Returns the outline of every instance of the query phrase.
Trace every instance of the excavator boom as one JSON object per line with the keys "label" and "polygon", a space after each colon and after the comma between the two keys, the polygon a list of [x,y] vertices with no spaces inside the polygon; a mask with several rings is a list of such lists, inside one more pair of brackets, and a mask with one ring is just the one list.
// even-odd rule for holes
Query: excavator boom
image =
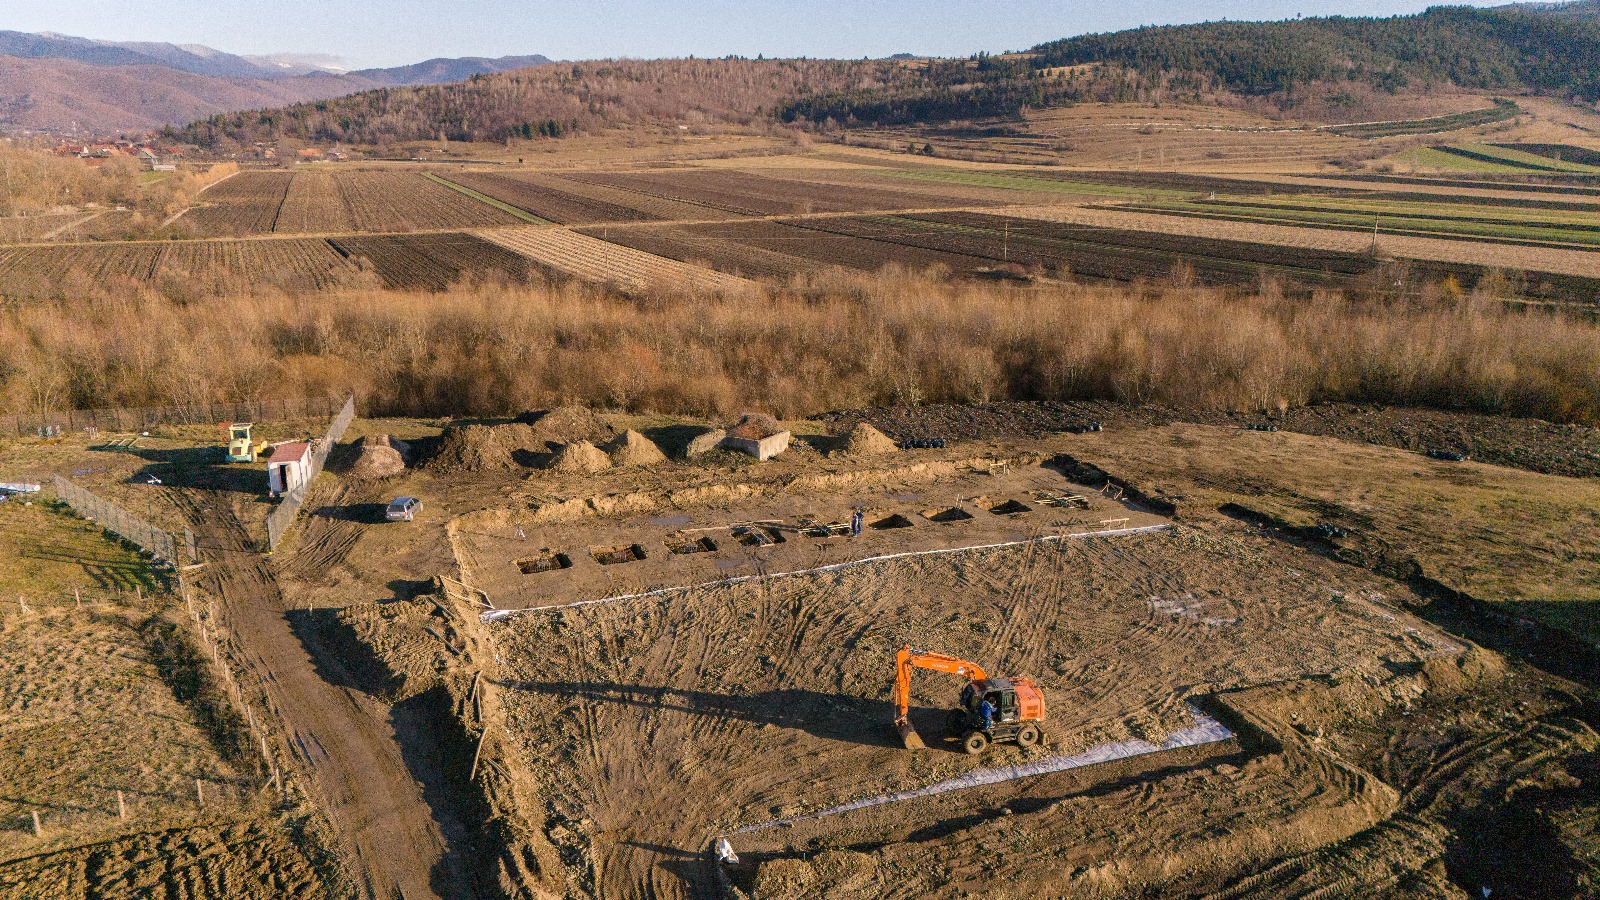
{"label": "excavator boom", "polygon": [[909,721],[910,685],[913,668],[922,668],[964,676],[970,681],[979,681],[988,677],[980,665],[945,654],[915,651],[908,645],[898,651],[896,657],[896,676],[894,688],[894,700],[896,711],[895,725],[907,749],[923,749],[926,745]]}

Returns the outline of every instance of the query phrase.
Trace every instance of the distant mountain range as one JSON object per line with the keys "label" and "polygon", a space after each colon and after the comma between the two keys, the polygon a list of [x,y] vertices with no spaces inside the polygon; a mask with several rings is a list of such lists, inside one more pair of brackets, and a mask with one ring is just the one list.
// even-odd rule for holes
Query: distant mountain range
{"label": "distant mountain range", "polygon": [[335,57],[312,54],[235,55],[201,45],[148,42],[114,42],[55,34],[0,31],[0,132],[38,132],[81,135],[148,130],[191,121],[220,112],[332,98],[373,88],[453,82],[480,75],[551,63],[542,55],[432,59],[406,66],[346,71]]}

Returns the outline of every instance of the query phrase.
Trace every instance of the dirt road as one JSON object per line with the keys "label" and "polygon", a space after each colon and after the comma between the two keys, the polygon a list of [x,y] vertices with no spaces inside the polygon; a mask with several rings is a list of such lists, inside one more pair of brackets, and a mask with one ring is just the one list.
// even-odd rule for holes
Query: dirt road
{"label": "dirt road", "polygon": [[405,760],[390,708],[348,685],[351,681],[338,661],[313,655],[292,628],[289,607],[268,560],[258,554],[222,495],[193,489],[183,495],[208,564],[199,583],[221,600],[248,665],[261,676],[292,752],[312,775],[316,795],[342,841],[341,852],[365,896],[387,900],[475,896],[461,864],[450,857],[441,828]]}

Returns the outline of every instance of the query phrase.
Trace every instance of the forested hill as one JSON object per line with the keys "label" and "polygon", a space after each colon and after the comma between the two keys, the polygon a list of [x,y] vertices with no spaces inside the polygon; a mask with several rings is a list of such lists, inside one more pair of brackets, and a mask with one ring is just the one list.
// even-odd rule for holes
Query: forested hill
{"label": "forested hill", "polygon": [[1169,72],[1199,80],[1207,86],[1252,94],[1278,93],[1312,81],[1361,80],[1380,88],[1394,89],[1418,82],[1448,82],[1462,87],[1500,90],[1522,88],[1574,94],[1590,100],[1600,98],[1600,0],[1544,8],[1504,7],[1489,9],[1438,6],[1418,15],[1389,18],[1318,18],[1256,23],[1219,22],[1188,26],[1151,27],[1116,33],[1080,36],[1035,47],[1034,64],[1041,67],[1109,63],[1146,73]]}
{"label": "forested hill", "polygon": [[512,138],[558,137],[568,133],[631,125],[748,125],[771,122],[780,106],[813,93],[838,93],[867,86],[890,85],[906,90],[912,81],[899,63],[869,61],[692,59],[622,60],[550,65],[478,76],[451,84],[376,89],[330,100],[300,103],[275,109],[217,115],[175,131],[176,138],[208,147],[286,137],[312,141],[339,141],[372,145],[413,140],[497,141]]}
{"label": "forested hill", "polygon": [[373,144],[421,139],[482,140],[547,137],[622,125],[653,124],[754,124],[773,121],[849,124],[896,124],[1012,116],[1023,110],[1079,101],[1198,100],[1230,96],[1273,99],[1288,110],[1311,84],[1342,93],[1360,89],[1381,94],[1445,85],[1499,91],[1528,90],[1589,101],[1600,100],[1600,0],[1492,8],[1436,7],[1417,15],[1377,19],[1333,17],[1274,22],[1152,27],[1052,41],[1026,53],[947,60],[824,61],[800,60],[631,60],[553,65],[481,76],[454,84],[368,91],[341,98],[254,112],[220,115],[186,126],[176,136],[205,147],[281,138]]}
{"label": "forested hill", "polygon": [[1273,22],[1221,22],[1181,26],[1161,26],[1063,39],[1006,57],[978,57],[963,69],[930,65],[924,83],[911,88],[883,87],[796,99],[781,111],[785,119],[853,121],[887,124],[1015,115],[1024,108],[1087,100],[1197,99],[1222,95],[1275,98],[1287,109],[1304,86],[1358,83],[1384,93],[1449,84],[1472,89],[1533,91],[1588,101],[1600,100],[1600,0],[1581,0],[1577,3],[1506,6],[1496,8],[1436,7],[1416,15],[1385,18],[1315,18]]}

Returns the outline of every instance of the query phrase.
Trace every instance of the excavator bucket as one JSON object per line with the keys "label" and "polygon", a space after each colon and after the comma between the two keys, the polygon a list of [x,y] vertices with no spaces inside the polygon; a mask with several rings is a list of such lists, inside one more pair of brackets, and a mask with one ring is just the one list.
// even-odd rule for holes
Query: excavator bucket
{"label": "excavator bucket", "polygon": [[912,724],[905,718],[896,720],[895,725],[904,745],[908,749],[925,749],[926,745]]}

